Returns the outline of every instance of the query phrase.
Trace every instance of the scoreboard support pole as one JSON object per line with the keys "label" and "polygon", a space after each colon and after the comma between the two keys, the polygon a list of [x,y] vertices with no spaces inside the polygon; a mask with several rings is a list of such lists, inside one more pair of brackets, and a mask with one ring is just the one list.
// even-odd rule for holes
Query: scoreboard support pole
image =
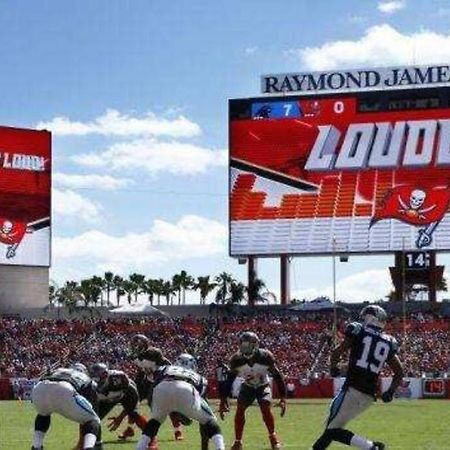
{"label": "scoreboard support pole", "polygon": [[283,305],[287,305],[290,301],[290,259],[287,255],[280,256],[280,303]]}
{"label": "scoreboard support pole", "polygon": [[256,280],[258,276],[257,271],[257,258],[250,256],[247,258],[248,264],[248,305],[253,307],[254,305],[255,307],[256,300],[254,297],[255,287],[254,289],[255,284],[255,280]]}

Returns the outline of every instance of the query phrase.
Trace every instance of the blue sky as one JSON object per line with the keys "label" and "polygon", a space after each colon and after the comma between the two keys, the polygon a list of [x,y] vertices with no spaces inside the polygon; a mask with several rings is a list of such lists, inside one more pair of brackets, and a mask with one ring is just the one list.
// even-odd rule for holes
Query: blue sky
{"label": "blue sky", "polygon": [[[447,1],[277,1],[170,1],[150,0],[42,1],[2,2],[0,16],[1,94],[0,123],[13,126],[44,127],[53,130],[54,176],[53,279],[59,283],[111,269],[125,275],[136,270],[153,277],[169,277],[182,268],[196,276],[228,270],[244,280],[245,268],[227,256],[227,98],[259,95],[259,75],[263,73],[317,69],[450,61],[450,8]],[[338,267],[338,297],[349,300],[380,297],[390,289],[386,267],[393,257],[354,258]],[[325,257],[294,260],[292,288],[299,296],[331,292],[331,261]],[[260,273],[272,290],[278,291],[278,263],[274,259],[260,262]],[[439,256],[439,262],[448,263],[448,256]]]}

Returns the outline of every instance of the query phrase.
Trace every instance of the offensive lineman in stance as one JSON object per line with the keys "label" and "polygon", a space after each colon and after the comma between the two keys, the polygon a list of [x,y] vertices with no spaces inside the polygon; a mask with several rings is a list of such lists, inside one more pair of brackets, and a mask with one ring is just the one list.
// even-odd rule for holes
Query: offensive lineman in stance
{"label": "offensive lineman in stance", "polygon": [[286,387],[283,375],[280,372],[271,351],[259,348],[259,338],[254,332],[243,332],[240,337],[240,349],[231,359],[229,365],[229,375],[224,395],[221,399],[220,414],[222,418],[229,410],[228,399],[231,395],[232,386],[235,379],[239,376],[243,378],[237,402],[237,409],[235,417],[235,441],[231,450],[242,450],[242,440],[245,422],[245,411],[256,399],[259,405],[263,419],[268,431],[270,443],[273,450],[280,449],[281,445],[275,432],[275,423],[271,408],[272,394],[269,377],[270,374],[277,384],[280,396],[281,417],[285,415],[286,407]]}
{"label": "offensive lineman in stance", "polygon": [[[123,371],[108,369],[107,365],[103,363],[94,363],[90,369],[90,374],[93,380],[97,383],[98,405],[98,414],[101,420],[112,410],[115,405],[120,404],[123,408],[122,412],[116,417],[110,417],[109,431],[114,431],[118,428],[125,417],[128,416],[129,423],[134,423],[142,430],[147,423],[147,419],[139,414],[137,410],[139,402],[139,397],[136,385]],[[128,427],[119,439],[125,439],[134,435],[133,429]]]}
{"label": "offensive lineman in stance", "polygon": [[[151,346],[149,338],[142,334],[137,334],[132,337],[131,345],[132,353],[135,363],[139,369],[137,377],[138,390],[147,398],[149,406],[152,404],[152,400],[154,381],[154,373],[159,369],[166,366],[171,365],[171,361],[167,359],[159,348]],[[171,415],[170,419],[175,430],[174,434],[176,440],[184,440],[180,418],[176,415]]]}
{"label": "offensive lineman in stance", "polygon": [[101,450],[102,444],[96,440],[100,435],[100,419],[94,410],[97,399],[95,382],[91,380],[84,365],[76,364],[69,368],[60,368],[42,378],[33,389],[31,396],[32,402],[37,412],[32,450],[43,450],[43,444],[45,435],[49,428],[52,414],[57,413],[70,420],[80,424],[80,432],[82,436],[82,450]]}
{"label": "offensive lineman in stance", "polygon": [[152,402],[152,419],[148,422],[138,443],[136,450],[147,450],[149,445],[157,435],[160,427],[170,413],[178,413],[187,418],[196,420],[204,427],[208,437],[213,443],[216,450],[225,450],[225,446],[222,434],[216,418],[210,408],[207,402],[201,397],[205,389],[205,378],[193,371],[177,366],[166,366],[155,372],[155,378]]}
{"label": "offensive lineman in stance", "polygon": [[330,411],[325,430],[322,435],[313,446],[313,450],[324,450],[334,441],[365,450],[384,450],[386,445],[381,442],[372,442],[343,428],[347,423],[367,409],[376,399],[377,384],[379,375],[386,362],[394,372],[391,386],[381,396],[383,402],[391,402],[395,392],[400,384],[403,377],[403,371],[401,363],[397,355],[398,345],[393,337],[382,332],[387,320],[386,312],[380,307],[373,304],[364,308],[360,315],[362,323],[356,322],[350,323],[346,328],[344,341],[334,349],[331,355],[331,365],[330,372],[333,377],[339,376],[338,364],[342,356],[350,351],[347,375],[345,382],[341,390],[333,400],[330,407]]}

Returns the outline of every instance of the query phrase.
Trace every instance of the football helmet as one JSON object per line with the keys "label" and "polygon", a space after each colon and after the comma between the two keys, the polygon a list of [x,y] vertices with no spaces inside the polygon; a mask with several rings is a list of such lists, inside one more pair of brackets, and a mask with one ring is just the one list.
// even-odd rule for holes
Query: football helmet
{"label": "football helmet", "polygon": [[368,305],[362,309],[360,314],[360,318],[364,325],[371,325],[381,329],[385,327],[387,320],[387,314],[383,308],[377,305]]}
{"label": "football helmet", "polygon": [[103,383],[107,380],[108,376],[108,366],[104,363],[94,363],[90,368],[90,375],[93,380],[99,384]]}
{"label": "football helmet", "polygon": [[150,345],[150,341],[149,338],[142,334],[137,334],[132,337],[131,342],[131,349],[133,354],[139,354],[147,350]]}
{"label": "football helmet", "polygon": [[87,367],[83,363],[75,362],[77,363],[72,363],[69,368],[85,374],[88,375],[89,375],[89,373]]}
{"label": "football helmet", "polygon": [[190,354],[186,353],[183,353],[178,356],[175,362],[175,365],[181,367],[197,372],[197,362],[195,358]]}
{"label": "football helmet", "polygon": [[240,353],[245,356],[248,357],[252,356],[259,348],[259,339],[256,333],[247,331],[241,334],[239,339],[239,343]]}

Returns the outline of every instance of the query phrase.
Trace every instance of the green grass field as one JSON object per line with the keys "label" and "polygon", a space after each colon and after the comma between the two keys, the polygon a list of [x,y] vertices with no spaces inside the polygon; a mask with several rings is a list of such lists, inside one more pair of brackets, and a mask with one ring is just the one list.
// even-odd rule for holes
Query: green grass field
{"label": "green grass field", "polygon": [[[379,402],[349,426],[351,430],[365,436],[383,441],[388,444],[388,448],[394,450],[443,450],[450,449],[450,401],[437,400],[408,401],[405,400],[386,405]],[[324,418],[327,411],[328,401],[299,401],[291,404],[284,419],[277,418],[277,429],[285,448],[298,449],[309,449],[321,431]],[[32,405],[28,402],[0,402],[0,450],[29,450],[31,446],[34,412]],[[77,438],[77,425],[56,416],[47,437],[45,450],[69,450],[75,445]],[[257,408],[253,407],[248,411],[244,445],[244,449],[269,449],[266,433]],[[194,425],[186,429],[186,439],[182,442],[173,442],[170,425],[165,423],[160,434],[160,450],[199,450],[198,427]],[[118,450],[130,450],[135,448],[136,438],[128,443],[118,443],[113,435],[104,428],[105,449]],[[228,450],[232,444],[233,432],[233,416],[229,415],[223,424],[223,428]],[[341,445],[332,445],[330,449],[349,448]],[[148,414],[148,410],[143,406],[142,411]]]}

